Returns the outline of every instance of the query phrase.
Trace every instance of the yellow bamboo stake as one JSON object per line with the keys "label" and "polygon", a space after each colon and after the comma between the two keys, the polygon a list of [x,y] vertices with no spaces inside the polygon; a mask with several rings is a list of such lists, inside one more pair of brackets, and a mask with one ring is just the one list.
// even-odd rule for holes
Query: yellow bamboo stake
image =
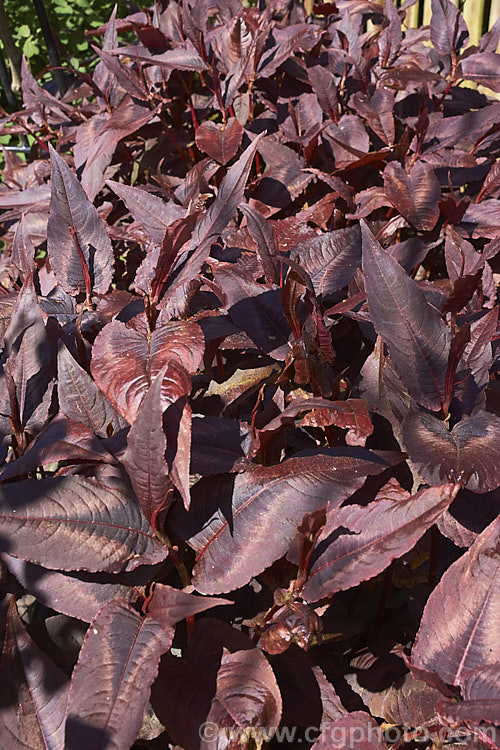
{"label": "yellow bamboo stake", "polygon": [[[489,30],[500,16],[500,0],[491,0],[490,13],[488,27]],[[500,42],[497,48],[497,53],[500,49]]]}
{"label": "yellow bamboo stake", "polygon": [[481,36],[482,25],[484,9],[484,0],[465,0],[463,10],[463,15],[469,29],[470,43],[474,45],[477,45]]}

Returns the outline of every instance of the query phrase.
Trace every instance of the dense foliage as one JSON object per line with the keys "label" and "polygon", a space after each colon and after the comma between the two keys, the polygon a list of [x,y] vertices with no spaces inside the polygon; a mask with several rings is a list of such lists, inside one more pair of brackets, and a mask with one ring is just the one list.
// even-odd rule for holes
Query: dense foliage
{"label": "dense foliage", "polygon": [[[500,473],[497,292],[500,250],[500,107],[499,22],[472,48],[464,20],[450,0],[434,0],[431,28],[404,30],[404,9],[357,0],[323,4],[311,19],[294,0],[271,0],[263,10],[241,7],[239,0],[184,0],[118,20],[114,12],[95,50],[100,62],[59,101],[23,66],[23,110],[1,122],[1,132],[36,138],[27,161],[7,151],[0,203],[5,250],[1,259],[0,491],[1,619],[0,745],[10,750],[35,749],[221,748],[302,747],[377,750],[400,747],[499,748]],[[134,44],[120,42],[121,32],[136,35]]]}

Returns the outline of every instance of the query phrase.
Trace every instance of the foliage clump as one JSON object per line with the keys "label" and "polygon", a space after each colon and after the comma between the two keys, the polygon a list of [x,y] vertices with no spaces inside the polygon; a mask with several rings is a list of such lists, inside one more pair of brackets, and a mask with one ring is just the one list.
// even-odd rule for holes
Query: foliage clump
{"label": "foliage clump", "polygon": [[500,748],[500,651],[495,618],[498,608],[500,462],[498,380],[498,285],[500,232],[498,23],[473,48],[462,16],[449,0],[434,0],[430,29],[405,30],[405,9],[359,1],[319,4],[310,18],[297,3],[273,0],[261,11],[234,0],[182,2],[117,19],[115,11],[103,29],[96,67],[77,78],[62,100],[47,92],[23,63],[23,110],[3,119],[1,132],[35,139],[27,161],[7,151],[0,195],[3,241],[0,294],[0,532],[3,640],[0,721],[1,746],[10,748],[241,748],[291,746],[331,748],[441,747]]}

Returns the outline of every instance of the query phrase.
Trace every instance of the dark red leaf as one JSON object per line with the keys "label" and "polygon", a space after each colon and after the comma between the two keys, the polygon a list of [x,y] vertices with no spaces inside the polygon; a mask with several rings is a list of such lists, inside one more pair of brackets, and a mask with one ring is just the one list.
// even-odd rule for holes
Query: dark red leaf
{"label": "dark red leaf", "polygon": [[428,484],[440,484],[444,481],[460,481],[471,491],[481,493],[495,489],[500,483],[500,445],[498,439],[500,427],[500,418],[488,412],[480,411],[471,416],[466,416],[449,431],[445,423],[431,415],[420,412],[413,412],[406,417],[403,427],[403,442],[412,462]]}
{"label": "dark red leaf", "polygon": [[76,361],[66,347],[62,343],[58,356],[58,396],[61,411],[72,420],[77,420],[101,437],[108,437],[110,428],[116,433],[128,424],[115,410],[111,404],[88,374]]}
{"label": "dark red leaf", "polygon": [[235,156],[241,144],[243,133],[243,128],[237,119],[233,117],[228,119],[226,122],[220,125],[210,120],[201,123],[196,132],[195,141],[198,148],[220,164],[225,165]]}
{"label": "dark red leaf", "polygon": [[214,273],[215,279],[226,295],[228,311],[233,322],[242,328],[262,351],[278,360],[284,360],[291,349],[288,343],[290,329],[280,301],[280,292],[279,288],[258,284],[247,271],[240,269],[233,264],[221,263],[215,266]]}
{"label": "dark red leaf", "polygon": [[4,482],[12,478],[35,471],[39,467],[61,461],[110,462],[114,460],[93,432],[78,422],[60,416],[51,421],[41,432],[30,445],[27,451],[18,459],[9,463],[0,474],[0,482]]}
{"label": "dark red leaf", "polygon": [[87,291],[83,263],[86,264],[94,292],[104,294],[109,288],[114,270],[114,261],[113,250],[104,224],[93,205],[89,201],[81,184],[62,158],[50,146],[52,171],[50,211],[47,233],[48,251],[56,277],[64,290],[70,294],[76,294]]}
{"label": "dark red leaf", "polygon": [[[3,554],[2,558],[11,572],[29,593],[36,597],[37,601],[49,608],[86,622],[91,622],[103,605],[120,596],[131,603],[137,599],[137,590],[132,587],[132,583],[120,582],[111,575],[107,574],[74,573],[70,574],[61,573]],[[121,581],[127,580],[122,573]],[[149,567],[145,566],[146,570],[150,571]],[[136,571],[140,573],[141,567]]]}
{"label": "dark red leaf", "polygon": [[431,5],[432,13],[430,27],[430,38],[434,46],[441,55],[451,55],[458,52],[465,44],[468,39],[468,33],[466,24],[461,14],[456,6],[449,0],[432,0]]}
{"label": "dark red leaf", "polygon": [[326,233],[293,246],[290,253],[292,258],[298,257],[300,263],[311,277],[317,295],[328,296],[349,283],[361,262],[361,239],[358,225]]}
{"label": "dark red leaf", "polygon": [[47,750],[64,750],[64,722],[69,683],[66,676],[52,661],[48,656],[37,647],[28,634],[18,614],[15,600],[13,596],[8,610],[6,631],[3,650],[0,659],[2,678],[0,690],[0,734],[4,747],[10,750],[24,750],[28,748],[43,748]]}
{"label": "dark red leaf", "polygon": [[417,229],[423,231],[431,231],[435,226],[439,217],[439,202],[441,198],[441,190],[433,169],[429,164],[421,161],[416,162],[408,174],[398,162],[393,161],[388,164],[384,171],[384,188],[388,198],[397,210]]}
{"label": "dark red leaf", "polygon": [[163,367],[168,363],[168,377],[163,380],[162,403],[164,408],[182,395],[189,393],[191,386],[188,373],[194,373],[200,363],[204,348],[202,332],[196,323],[184,321],[161,324],[149,336],[145,322],[141,319],[134,328],[117,320],[106,325],[96,338],[93,348],[91,370],[95,381],[116,409],[129,423],[133,423],[143,399],[153,381]]}
{"label": "dark red leaf", "polygon": [[364,222],[362,222],[363,244],[363,265],[365,284],[372,321],[377,332],[388,346],[394,364],[413,397],[425,407],[435,410],[442,408],[445,394],[445,382],[450,341],[449,330],[436,310],[427,303],[423,293],[396,261],[383,251]]}
{"label": "dark red leaf", "polygon": [[163,382],[169,370],[169,364],[166,364],[157,375],[138,409],[136,417],[127,437],[127,449],[121,460],[128,473],[131,483],[146,518],[155,528],[157,512],[161,509],[168,508],[168,498],[172,485],[168,475],[168,467],[165,456],[167,442],[163,429],[163,419],[162,396]]}
{"label": "dark red leaf", "polygon": [[226,599],[210,597],[202,597],[179,590],[167,585],[156,583],[152,595],[147,604],[147,614],[160,622],[165,629],[169,629],[186,618],[215,607],[232,604],[234,603]]}
{"label": "dark red leaf", "polygon": [[1,550],[25,560],[59,570],[79,570],[115,572],[134,569],[139,565],[159,562],[165,558],[167,551],[158,541],[131,494],[126,488],[108,486],[93,480],[75,476],[26,481],[3,485],[0,489],[0,528],[2,532],[0,543]]}
{"label": "dark red leaf", "polygon": [[209,255],[211,245],[225,228],[236,212],[237,206],[241,203],[254,155],[264,134],[256,137],[239,158],[235,164],[231,166],[220,184],[216,199],[203,214],[194,230],[192,238],[179,262],[179,272],[171,288],[170,293],[188,283],[198,274],[203,264]]}
{"label": "dark red leaf", "polygon": [[[239,588],[287,552],[304,514],[323,507],[328,501],[331,507],[337,506],[364,483],[366,476],[379,473],[389,466],[386,461],[377,455],[361,449],[339,449],[331,454],[289,459],[278,466],[254,468],[238,475],[223,475],[210,479],[206,486],[203,479],[193,491],[192,512],[186,516],[177,513],[176,527],[196,551],[197,561],[194,569],[193,584],[200,593],[220,593]],[[256,523],[260,531],[256,535]]]}
{"label": "dark red leaf", "polygon": [[461,71],[464,78],[470,80],[487,87],[498,93],[500,90],[500,55],[493,52],[481,52],[469,56],[461,61]]}
{"label": "dark red leaf", "polygon": [[430,526],[435,523],[451,503],[461,486],[450,484],[423,490],[412,496],[401,488],[394,479],[379,493],[375,501],[364,507],[352,505],[336,510],[328,510],[327,521],[318,539],[318,544],[325,543],[329,545],[313,564],[308,581],[303,591],[304,599],[314,601],[352,587],[379,574],[395,559],[410,550]]}
{"label": "dark red leaf", "polygon": [[425,608],[412,652],[412,661],[417,667],[436,672],[448,684],[459,685],[468,671],[500,661],[500,644],[496,630],[497,613],[500,606],[498,580],[500,569],[498,544],[500,525],[500,519],[496,519],[476,540],[469,550],[447,569],[437,587],[430,595]]}
{"label": "dark red leaf", "polygon": [[166,629],[156,620],[151,617],[142,617],[122,599],[114,599],[101,609],[89,627],[72,676],[66,723],[66,747],[76,750],[88,750],[89,746],[97,750],[120,750],[133,744],[141,727],[150,692],[150,687],[156,676],[160,657],[170,646],[173,635],[173,629]]}
{"label": "dark red leaf", "polygon": [[241,204],[240,208],[247,220],[247,225],[250,233],[257,245],[257,251],[264,270],[265,278],[268,283],[273,284],[278,282],[275,262],[276,250],[276,245],[272,225],[266,221],[265,217],[249,205]]}
{"label": "dark red leaf", "polygon": [[108,179],[107,184],[123,201],[134,218],[144,229],[155,243],[161,244],[167,229],[175,220],[183,218],[186,214],[186,210],[172,202],[166,202],[149,192],[138,187],[131,187]]}
{"label": "dark red leaf", "polygon": [[[204,728],[217,727],[219,731],[218,744],[226,742],[240,730],[240,737],[255,738],[256,745],[264,739],[271,739],[280,721],[282,709],[281,695],[272,669],[262,652],[256,648],[232,653],[227,651],[223,653],[219,670],[217,674],[216,692]],[[202,739],[213,740],[212,736],[202,734]]]}

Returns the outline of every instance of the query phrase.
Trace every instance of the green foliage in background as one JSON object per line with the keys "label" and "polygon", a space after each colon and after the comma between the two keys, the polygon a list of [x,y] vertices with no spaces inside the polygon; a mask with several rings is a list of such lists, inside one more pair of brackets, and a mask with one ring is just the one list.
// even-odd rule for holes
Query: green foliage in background
{"label": "green foliage in background", "polygon": [[[91,40],[86,39],[84,35],[85,31],[96,28],[107,21],[115,4],[115,0],[45,0],[45,7],[56,37],[60,44],[59,52],[62,62],[70,65],[76,69],[88,69],[87,61],[93,54],[90,44]],[[49,64],[45,43],[38,19],[32,0],[5,0],[5,8],[15,42],[29,61],[32,72],[36,75]],[[134,11],[122,0],[118,0],[118,17]],[[134,6],[148,7],[151,3],[146,0],[135,0]]]}

